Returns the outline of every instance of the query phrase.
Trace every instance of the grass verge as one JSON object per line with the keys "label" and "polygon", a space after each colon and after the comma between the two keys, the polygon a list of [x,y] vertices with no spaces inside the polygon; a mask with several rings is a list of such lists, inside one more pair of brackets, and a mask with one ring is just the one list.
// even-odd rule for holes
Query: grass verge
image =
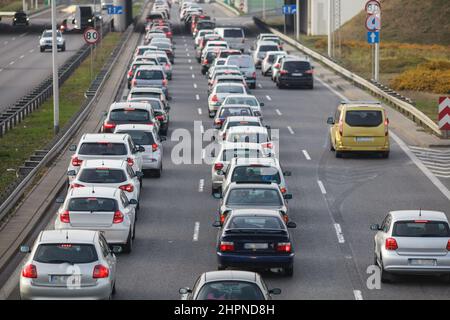
{"label": "grass verge", "polygon": [[[16,127],[0,139],[0,194],[4,191],[6,187],[16,179],[16,171],[36,150],[44,147],[53,137],[53,101],[51,97],[36,111],[27,117]],[[60,88],[60,127],[63,127],[79,109],[85,100],[84,93],[89,87],[91,82],[90,73],[90,58],[89,56]],[[94,76],[98,73],[120,40],[121,34],[110,32],[103,40],[102,47],[98,46],[94,55]]]}

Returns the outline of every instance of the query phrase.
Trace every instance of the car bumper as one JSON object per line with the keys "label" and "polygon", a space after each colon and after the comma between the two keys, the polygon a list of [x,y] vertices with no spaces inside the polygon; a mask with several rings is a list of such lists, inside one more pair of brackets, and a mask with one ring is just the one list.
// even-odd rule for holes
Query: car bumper
{"label": "car bumper", "polygon": [[20,280],[20,297],[24,300],[64,300],[68,299],[93,300],[109,299],[112,292],[112,286],[109,279],[105,280],[99,279],[96,285],[83,287],[79,288],[55,287],[39,286],[32,284],[32,279],[22,278]]}
{"label": "car bumper", "polygon": [[69,229],[78,230],[92,230],[99,231],[103,232],[108,244],[124,244],[127,242],[128,236],[130,232],[130,226],[120,227],[116,226],[109,228],[84,227],[76,226],[78,227],[72,227],[69,225],[64,223],[60,223],[59,220],[56,220],[55,225],[55,230],[71,230]]}
{"label": "car bumper", "polygon": [[247,78],[246,76],[245,80],[247,84],[255,84],[256,82],[256,78],[251,77]]}
{"label": "car bumper", "polygon": [[153,158],[153,160],[148,159],[144,159],[142,169],[145,170],[159,169],[161,166],[161,159],[159,158]]}
{"label": "car bumper", "polygon": [[313,84],[313,79],[311,78],[286,78],[278,77],[278,80],[281,85],[290,86],[308,86]]}
{"label": "car bumper", "polygon": [[218,111],[219,107],[220,109],[221,103],[217,104],[213,104],[209,103],[208,106],[209,111],[216,111],[214,112]]}
{"label": "car bumper", "polygon": [[218,264],[222,266],[232,267],[265,268],[279,268],[292,267],[294,260],[294,253],[287,255],[282,256],[280,255],[250,255],[226,254],[219,252],[217,254]]}
{"label": "car bumper", "polygon": [[363,146],[365,147],[357,146],[349,146],[339,145],[334,149],[339,152],[363,152],[367,153],[374,152],[385,152],[390,151],[390,149],[389,145],[379,146]]}
{"label": "car bumper", "polygon": [[[418,274],[446,274],[450,273],[450,254],[438,256],[412,256],[400,255],[396,253],[392,253],[384,251],[382,259],[383,263],[383,268],[387,271],[393,273]],[[412,264],[412,259],[430,259],[435,260],[435,265],[422,265]]]}

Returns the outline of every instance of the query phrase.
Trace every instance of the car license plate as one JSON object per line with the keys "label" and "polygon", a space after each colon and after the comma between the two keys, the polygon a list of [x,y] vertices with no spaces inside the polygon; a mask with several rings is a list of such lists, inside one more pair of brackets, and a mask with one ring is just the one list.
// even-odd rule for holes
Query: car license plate
{"label": "car license plate", "polygon": [[356,137],[355,140],[357,142],[373,142],[374,140],[374,138],[372,137]]}
{"label": "car license plate", "polygon": [[301,76],[304,74],[300,73],[292,73],[292,76]]}
{"label": "car license plate", "polygon": [[436,260],[434,259],[410,259],[410,264],[412,265],[429,266],[435,266],[436,264]]}
{"label": "car license plate", "polygon": [[[68,276],[64,275],[49,275],[49,282],[55,284],[60,284],[67,283]],[[76,277],[76,275],[73,276]]]}
{"label": "car license plate", "polygon": [[260,249],[268,249],[268,244],[266,243],[246,243],[244,246],[245,249],[257,250]]}

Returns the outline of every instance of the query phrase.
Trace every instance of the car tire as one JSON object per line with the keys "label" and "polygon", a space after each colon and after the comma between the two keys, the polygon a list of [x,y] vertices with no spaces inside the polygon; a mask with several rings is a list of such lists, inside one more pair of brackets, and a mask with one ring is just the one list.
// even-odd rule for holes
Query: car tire
{"label": "car tire", "polygon": [[338,158],[342,158],[343,156],[342,152],[336,151],[335,152],[335,157]]}
{"label": "car tire", "polygon": [[211,190],[211,194],[214,195],[216,193],[221,193],[221,188],[220,187],[218,188],[212,188]]}
{"label": "car tire", "polygon": [[116,293],[116,283],[114,282],[112,290],[111,294],[112,292],[112,295],[115,295]]}
{"label": "car tire", "polygon": [[158,169],[155,169],[153,173],[153,175],[155,178],[159,178],[161,177],[162,169],[162,168]]}
{"label": "car tire", "polygon": [[292,277],[294,273],[294,267],[292,266],[290,267],[288,267],[284,268],[284,272],[285,276],[290,277]]}
{"label": "car tire", "polygon": [[133,239],[132,240],[131,230],[130,233],[128,237],[127,241],[123,246],[123,252],[126,253],[131,253],[132,249]]}
{"label": "car tire", "polygon": [[333,144],[331,138],[329,142],[330,146],[330,151],[335,151],[335,147],[334,149]]}
{"label": "car tire", "polygon": [[206,75],[206,70],[204,69],[201,70],[202,75]]}
{"label": "car tire", "polygon": [[389,156],[390,152],[388,151],[382,153],[382,158],[386,159],[390,157]]}
{"label": "car tire", "polygon": [[255,83],[253,84],[252,84],[249,86],[251,90],[252,89],[256,89],[256,83]]}
{"label": "car tire", "polygon": [[40,47],[40,52],[44,52],[45,50],[45,48],[44,47]]}
{"label": "car tire", "polygon": [[64,44],[61,48],[61,51],[64,52],[66,51],[66,47]]}

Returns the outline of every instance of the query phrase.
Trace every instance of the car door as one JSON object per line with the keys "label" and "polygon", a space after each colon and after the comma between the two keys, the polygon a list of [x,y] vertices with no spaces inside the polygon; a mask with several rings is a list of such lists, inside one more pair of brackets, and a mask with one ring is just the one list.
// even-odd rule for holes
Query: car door
{"label": "car door", "polygon": [[385,240],[388,236],[389,231],[392,220],[392,218],[390,214],[388,214],[385,218],[381,226],[381,230],[377,232],[376,236],[375,237],[375,250],[378,254],[379,258],[381,253],[381,249],[385,241]]}
{"label": "car door", "polygon": [[110,271],[111,269],[112,281],[112,285],[114,285],[116,278],[116,268],[117,262],[116,258],[114,254],[110,249],[107,242],[102,233],[100,233],[99,238],[99,244],[104,258],[108,264],[108,267]]}
{"label": "car door", "polygon": [[134,188],[135,199],[139,201],[141,184],[139,179],[132,167],[128,166],[126,168],[127,179],[133,184]]}
{"label": "car door", "polygon": [[142,169],[143,162],[142,153],[140,152],[135,151],[136,149],[136,147],[131,138],[130,136],[127,140],[127,144],[131,154],[134,159],[135,163],[135,166],[133,166],[136,171],[141,171]]}
{"label": "car door", "polygon": [[336,135],[339,129],[339,122],[341,114],[341,112],[340,108],[337,108],[337,109],[334,116],[334,123],[330,128],[330,135],[331,141],[334,147],[336,146]]}

